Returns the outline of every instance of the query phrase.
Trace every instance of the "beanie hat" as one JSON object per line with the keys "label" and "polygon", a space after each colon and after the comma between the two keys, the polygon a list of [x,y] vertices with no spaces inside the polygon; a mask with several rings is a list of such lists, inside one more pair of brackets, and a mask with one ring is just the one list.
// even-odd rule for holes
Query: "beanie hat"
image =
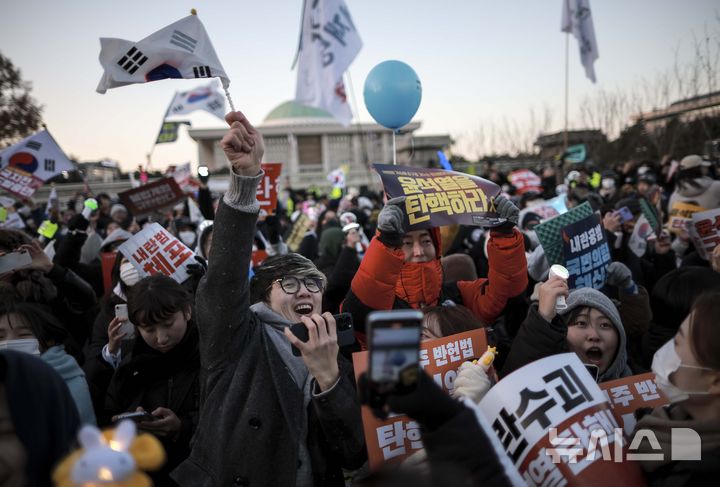
{"label": "beanie hat", "polygon": [[574,310],[578,308],[588,307],[596,309],[605,315],[613,324],[618,334],[618,342],[615,357],[612,363],[608,366],[607,370],[600,375],[599,382],[615,379],[629,375],[632,373],[627,365],[626,334],[617,308],[611,300],[601,292],[592,288],[583,288],[572,290],[566,300],[567,308],[559,312],[561,316],[566,317]]}
{"label": "beanie hat", "polygon": [[345,237],[343,230],[337,227],[330,227],[323,231],[319,244],[319,255],[324,256],[326,255],[332,258],[336,258],[339,254]]}
{"label": "beanie hat", "polygon": [[125,213],[129,213],[128,212],[127,208],[123,205],[118,203],[113,205],[112,205],[110,213],[111,216],[115,214],[115,213],[119,211],[124,211]]}

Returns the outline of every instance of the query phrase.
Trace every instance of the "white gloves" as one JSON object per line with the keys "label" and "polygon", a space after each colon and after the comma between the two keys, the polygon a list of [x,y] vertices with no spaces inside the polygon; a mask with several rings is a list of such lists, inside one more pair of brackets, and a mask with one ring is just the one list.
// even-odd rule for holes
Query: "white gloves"
{"label": "white gloves", "polygon": [[492,385],[491,381],[484,369],[481,365],[465,362],[459,367],[457,377],[454,384],[454,388],[451,392],[451,396],[456,399],[465,397],[478,404],[490,389]]}

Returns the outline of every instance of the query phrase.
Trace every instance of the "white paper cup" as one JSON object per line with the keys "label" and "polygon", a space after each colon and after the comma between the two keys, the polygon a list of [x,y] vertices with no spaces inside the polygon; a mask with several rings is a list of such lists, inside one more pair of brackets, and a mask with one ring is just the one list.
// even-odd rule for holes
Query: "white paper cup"
{"label": "white paper cup", "polygon": [[[567,269],[563,266],[556,264],[550,267],[548,280],[554,277],[558,277],[566,281],[569,277],[569,273]],[[564,296],[559,296],[556,301],[556,310],[558,311],[563,310],[567,308],[567,304]]]}

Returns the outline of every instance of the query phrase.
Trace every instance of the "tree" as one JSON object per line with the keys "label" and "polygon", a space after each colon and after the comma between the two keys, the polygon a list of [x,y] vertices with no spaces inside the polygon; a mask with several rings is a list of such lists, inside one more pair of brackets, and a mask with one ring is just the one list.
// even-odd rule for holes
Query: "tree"
{"label": "tree", "polygon": [[10,60],[0,53],[0,149],[8,146],[27,136],[41,127],[41,108],[30,94],[31,84],[22,80],[20,70],[15,67]]}

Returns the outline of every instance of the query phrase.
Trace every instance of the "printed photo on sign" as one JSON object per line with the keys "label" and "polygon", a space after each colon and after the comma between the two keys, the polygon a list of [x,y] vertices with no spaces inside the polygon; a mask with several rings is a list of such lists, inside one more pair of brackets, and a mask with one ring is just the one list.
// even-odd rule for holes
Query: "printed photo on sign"
{"label": "printed photo on sign", "polygon": [[405,196],[405,211],[408,216],[410,228],[416,230],[454,224],[479,225],[493,225],[501,222],[496,212],[492,198],[500,193],[500,188],[494,183],[478,177],[456,172],[430,168],[418,168],[392,165],[374,164],[374,168],[381,177],[384,189],[389,198]]}
{"label": "printed photo on sign", "polygon": [[598,213],[562,228],[561,232],[563,243],[564,264],[570,275],[568,282],[569,289],[577,289],[588,287],[599,289],[604,287],[607,267],[611,261],[610,253]]}
{"label": "printed photo on sign", "polygon": [[[368,406],[362,406],[363,427],[366,439],[370,468],[375,470],[387,462],[400,462],[422,448],[420,429],[416,422],[403,415],[392,414],[385,420],[377,419]],[[421,342],[418,359],[421,367],[447,392],[453,389],[458,369],[463,362],[480,357],[487,349],[487,338],[485,329],[478,329],[437,339]],[[369,351],[353,353],[353,362],[356,379],[368,369]],[[388,367],[401,367],[399,358],[388,357],[380,354],[380,358],[374,357],[382,368],[388,360]],[[389,374],[394,371],[387,369]],[[402,361],[407,361],[405,356]]]}
{"label": "printed photo on sign", "polygon": [[187,266],[195,262],[193,252],[178,239],[173,236],[158,223],[153,223],[134,236],[119,247],[119,251],[131,262],[142,278],[158,274],[162,274],[172,278],[179,283],[183,282],[189,277]]}

